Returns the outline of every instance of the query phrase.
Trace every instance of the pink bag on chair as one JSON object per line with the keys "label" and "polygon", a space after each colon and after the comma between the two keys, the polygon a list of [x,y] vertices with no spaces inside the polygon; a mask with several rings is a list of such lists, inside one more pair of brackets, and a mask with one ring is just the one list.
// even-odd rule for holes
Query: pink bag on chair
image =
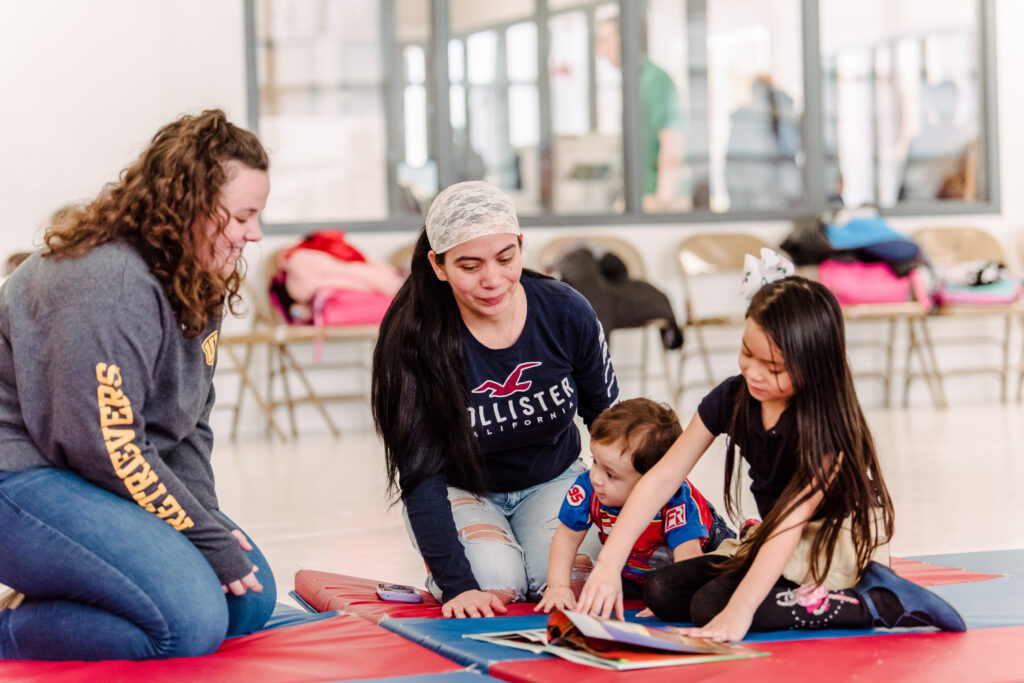
{"label": "pink bag on chair", "polygon": [[[885,263],[877,262],[872,263],[856,261],[850,262],[827,260],[819,265],[818,275],[820,282],[832,291],[840,305],[852,305],[874,303],[901,303],[915,299],[927,306],[930,299],[917,272],[913,270],[909,276],[899,277]],[[913,290],[915,297],[910,297]]]}
{"label": "pink bag on chair", "polygon": [[380,323],[393,298],[391,295],[378,292],[338,289],[319,289],[311,301],[314,326],[338,326],[376,324]]}

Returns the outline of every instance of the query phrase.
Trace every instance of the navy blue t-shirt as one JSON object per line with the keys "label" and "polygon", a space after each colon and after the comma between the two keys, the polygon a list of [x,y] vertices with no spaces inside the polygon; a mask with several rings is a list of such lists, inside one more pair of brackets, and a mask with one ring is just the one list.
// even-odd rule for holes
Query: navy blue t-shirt
{"label": "navy blue t-shirt", "polygon": [[[553,479],[573,463],[581,452],[580,434],[573,421],[578,411],[587,426],[618,398],[618,388],[604,333],[591,306],[578,292],[561,282],[524,273],[521,281],[527,301],[527,316],[521,335],[511,347],[491,350],[479,342],[463,324],[463,362],[469,396],[470,423],[482,451],[488,489],[494,493],[521,490]],[[436,583],[441,587],[446,601],[466,590],[478,588],[458,537],[447,498],[448,479],[442,474],[426,479],[412,491],[402,493],[416,541]]]}

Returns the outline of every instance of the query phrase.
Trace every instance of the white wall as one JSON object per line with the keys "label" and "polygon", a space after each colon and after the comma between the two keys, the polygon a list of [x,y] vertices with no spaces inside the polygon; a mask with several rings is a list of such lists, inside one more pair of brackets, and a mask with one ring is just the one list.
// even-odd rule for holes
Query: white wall
{"label": "white wall", "polygon": [[244,124],[246,108],[243,17],[242,0],[33,0],[29,2],[2,0],[0,7],[0,185],[0,256],[34,246],[51,213],[65,203],[92,197],[140,152],[156,130],[181,114],[213,107],[223,108],[233,120]]}

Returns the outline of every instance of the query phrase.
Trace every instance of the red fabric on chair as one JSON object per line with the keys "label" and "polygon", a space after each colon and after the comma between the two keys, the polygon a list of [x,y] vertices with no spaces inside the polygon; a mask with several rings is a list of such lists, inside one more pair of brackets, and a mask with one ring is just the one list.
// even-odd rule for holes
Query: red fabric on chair
{"label": "red fabric on chair", "polygon": [[3,682],[57,680],[63,682],[84,681],[145,681],[149,683],[179,683],[183,681],[243,681],[247,683],[283,683],[291,681],[347,680],[462,671],[462,667],[448,659],[389,631],[352,616],[340,616],[310,623],[270,630],[226,640],[217,652],[201,657],[143,661],[51,662],[0,661],[0,678]]}

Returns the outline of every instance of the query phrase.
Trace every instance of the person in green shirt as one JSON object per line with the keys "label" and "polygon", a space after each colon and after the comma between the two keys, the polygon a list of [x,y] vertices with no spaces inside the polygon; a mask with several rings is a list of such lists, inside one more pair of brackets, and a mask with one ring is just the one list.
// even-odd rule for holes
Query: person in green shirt
{"label": "person in green shirt", "polygon": [[[684,123],[676,87],[670,76],[645,55],[640,64],[639,87],[643,159],[643,205],[646,212],[659,212],[685,210],[689,208],[688,197],[680,197],[685,139],[683,129]],[[621,68],[620,30],[618,17],[611,17],[600,22],[595,29],[595,52],[617,68]]]}

